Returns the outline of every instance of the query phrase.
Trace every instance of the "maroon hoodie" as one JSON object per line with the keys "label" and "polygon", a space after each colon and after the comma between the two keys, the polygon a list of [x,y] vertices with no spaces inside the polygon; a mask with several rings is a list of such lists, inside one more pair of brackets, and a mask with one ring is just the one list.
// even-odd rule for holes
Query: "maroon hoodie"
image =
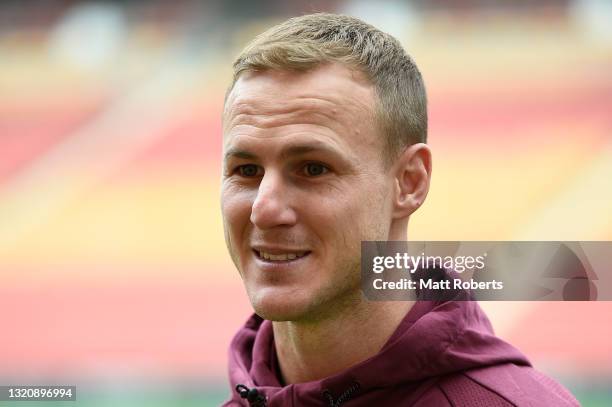
{"label": "maroon hoodie", "polygon": [[367,406],[475,406],[490,407],[513,406],[578,406],[576,399],[565,389],[553,380],[533,369],[525,356],[515,348],[495,336],[489,321],[477,303],[473,301],[449,301],[443,302],[417,301],[378,354],[339,373],[321,380],[283,386],[280,382],[271,322],[253,315],[232,341],[229,356],[229,376],[233,394],[224,406],[344,406],[348,407]]}

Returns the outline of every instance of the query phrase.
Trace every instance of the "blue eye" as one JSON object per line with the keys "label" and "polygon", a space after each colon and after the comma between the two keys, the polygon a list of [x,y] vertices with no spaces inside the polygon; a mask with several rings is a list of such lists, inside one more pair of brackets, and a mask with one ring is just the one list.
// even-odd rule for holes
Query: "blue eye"
{"label": "blue eye", "polygon": [[309,176],[314,177],[322,175],[328,172],[329,170],[325,165],[317,163],[309,163],[305,165],[304,170],[305,174]]}
{"label": "blue eye", "polygon": [[259,168],[257,165],[253,164],[245,164],[247,165],[242,165],[238,167],[238,171],[241,176],[246,177],[253,177],[257,176],[259,172]]}

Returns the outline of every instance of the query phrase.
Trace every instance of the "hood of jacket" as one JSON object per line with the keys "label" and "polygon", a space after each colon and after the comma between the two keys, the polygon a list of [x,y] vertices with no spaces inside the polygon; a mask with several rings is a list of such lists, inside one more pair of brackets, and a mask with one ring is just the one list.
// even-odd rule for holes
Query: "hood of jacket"
{"label": "hood of jacket", "polygon": [[[232,398],[227,405],[243,405],[247,406],[340,405],[345,399],[355,398],[371,389],[398,386],[414,386],[416,392],[426,381],[451,373],[470,369],[507,363],[530,366],[528,359],[515,348],[494,335],[491,324],[476,301],[417,301],[382,348],[376,355],[337,374],[317,381],[282,386],[279,378],[273,336],[272,323],[255,315],[251,316],[232,341],[229,354],[229,377],[232,390]],[[235,388],[241,384],[242,398]],[[250,405],[247,396],[247,390],[251,390]]]}

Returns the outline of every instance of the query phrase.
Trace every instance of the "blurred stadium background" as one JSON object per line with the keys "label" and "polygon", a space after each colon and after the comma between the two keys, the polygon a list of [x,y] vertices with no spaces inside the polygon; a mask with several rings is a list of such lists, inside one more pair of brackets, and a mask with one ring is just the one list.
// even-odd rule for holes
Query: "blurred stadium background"
{"label": "blurred stadium background", "polygon": [[[419,240],[612,240],[612,2],[605,0],[494,1],[490,0],[382,1],[105,1],[1,1],[0,6],[0,370],[0,384],[77,384],[79,406],[217,406],[229,392],[225,382],[226,349],[232,335],[251,311],[223,242],[219,205],[221,131],[220,110],[233,56],[254,34],[288,16],[314,11],[336,11],[358,16],[399,37],[424,74],[430,98],[430,141],[435,154],[433,188],[424,208],[412,220],[410,237]],[[498,333],[528,354],[536,366],[568,386],[586,407],[612,405],[612,303],[484,303]]]}

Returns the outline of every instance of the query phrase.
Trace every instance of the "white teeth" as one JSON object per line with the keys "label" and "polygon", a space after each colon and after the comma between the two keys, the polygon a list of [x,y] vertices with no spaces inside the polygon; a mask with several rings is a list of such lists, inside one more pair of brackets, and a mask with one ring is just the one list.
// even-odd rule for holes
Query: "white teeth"
{"label": "white teeth", "polygon": [[297,258],[303,257],[305,254],[305,252],[288,253],[275,255],[273,254],[267,253],[263,251],[258,251],[259,256],[263,259],[267,260],[276,261],[281,261],[294,260]]}

